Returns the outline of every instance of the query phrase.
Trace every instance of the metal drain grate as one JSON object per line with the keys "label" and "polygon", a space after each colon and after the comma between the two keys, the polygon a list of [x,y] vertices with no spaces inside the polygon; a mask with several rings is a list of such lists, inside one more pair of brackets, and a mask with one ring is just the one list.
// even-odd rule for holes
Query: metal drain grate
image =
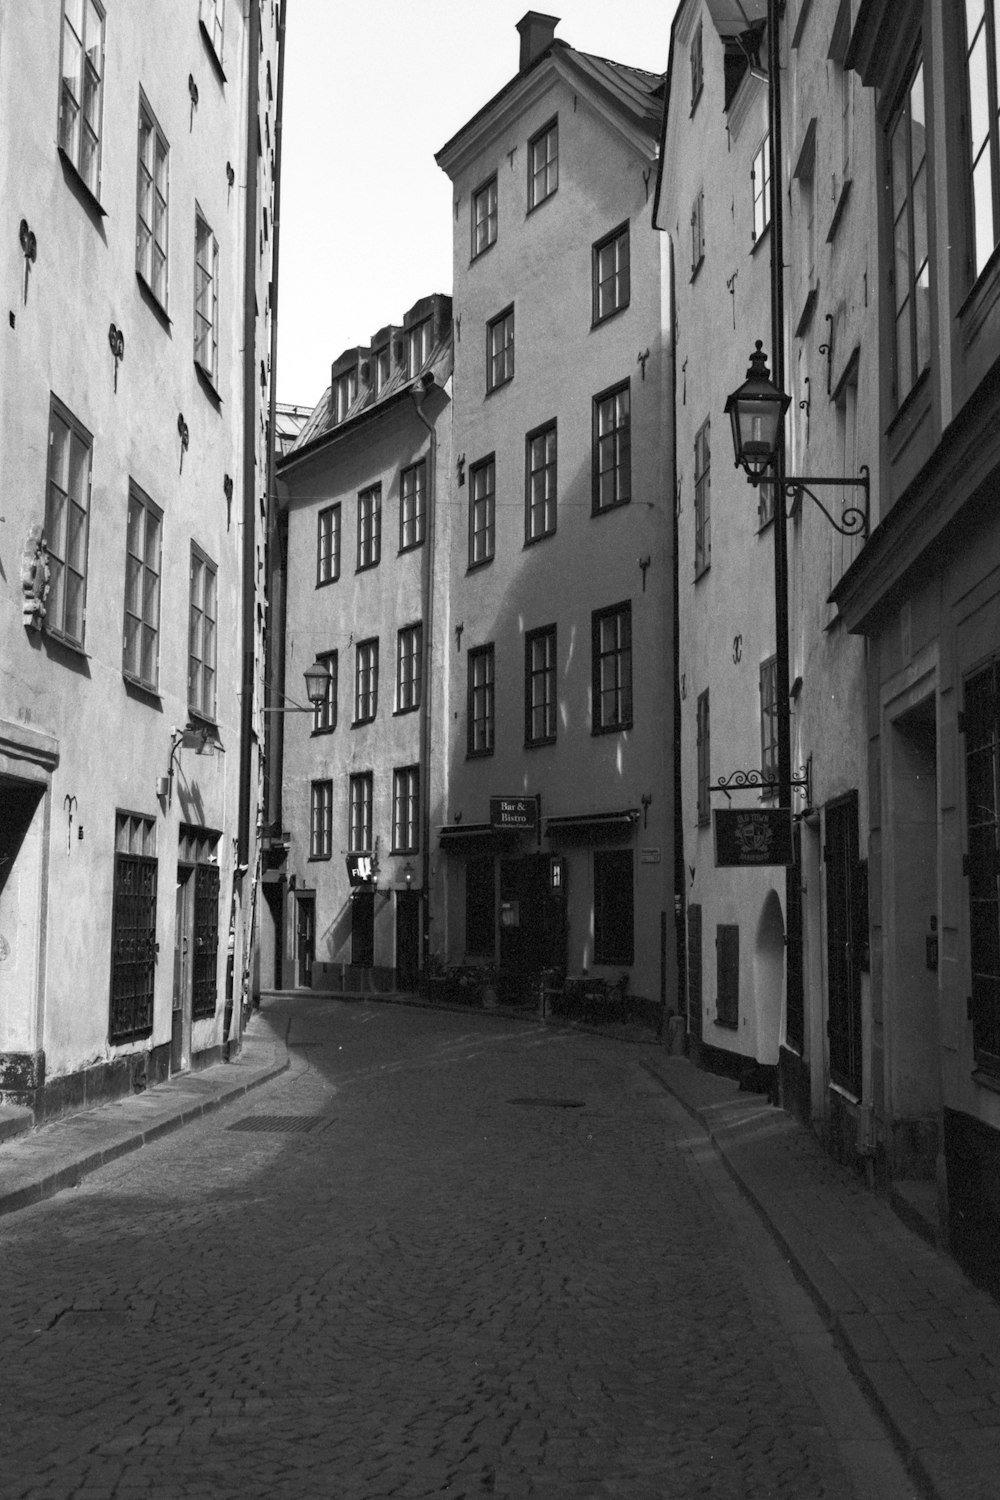
{"label": "metal drain grate", "polygon": [[577,1099],[559,1098],[545,1098],[523,1097],[508,1100],[508,1104],[533,1107],[544,1107],[566,1109],[584,1108],[586,1101]]}
{"label": "metal drain grate", "polygon": [[251,1115],[238,1120],[227,1126],[227,1130],[257,1133],[305,1133],[311,1131],[323,1122],[330,1123],[329,1117],[320,1115],[313,1116],[291,1115]]}

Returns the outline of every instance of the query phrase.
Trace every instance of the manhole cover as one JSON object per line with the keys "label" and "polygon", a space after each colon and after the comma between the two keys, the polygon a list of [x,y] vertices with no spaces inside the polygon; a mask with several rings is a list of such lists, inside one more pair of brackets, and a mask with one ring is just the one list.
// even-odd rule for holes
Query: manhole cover
{"label": "manhole cover", "polygon": [[273,1115],[248,1116],[234,1122],[226,1128],[230,1131],[237,1131],[257,1133],[303,1133],[308,1132],[328,1118],[325,1116]]}
{"label": "manhole cover", "polygon": [[506,1102],[521,1106],[559,1108],[564,1109],[584,1108],[586,1101],[576,1099],[560,1098],[541,1098],[526,1097],[510,1099]]}

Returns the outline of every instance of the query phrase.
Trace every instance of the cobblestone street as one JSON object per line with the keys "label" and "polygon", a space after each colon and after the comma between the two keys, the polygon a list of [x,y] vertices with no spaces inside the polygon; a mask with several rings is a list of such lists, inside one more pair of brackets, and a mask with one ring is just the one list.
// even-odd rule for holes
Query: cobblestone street
{"label": "cobblestone street", "polygon": [[103,1500],[140,1495],[358,1500],[499,1497],[556,1500],[744,1500],[755,1497],[897,1500],[916,1494],[813,1309],[701,1130],[642,1065],[651,1048],[507,1019],[305,998],[273,1004],[271,1023],[290,1028],[291,1070],[245,1099],[90,1176],[81,1186],[0,1220],[3,1350],[4,1500]]}

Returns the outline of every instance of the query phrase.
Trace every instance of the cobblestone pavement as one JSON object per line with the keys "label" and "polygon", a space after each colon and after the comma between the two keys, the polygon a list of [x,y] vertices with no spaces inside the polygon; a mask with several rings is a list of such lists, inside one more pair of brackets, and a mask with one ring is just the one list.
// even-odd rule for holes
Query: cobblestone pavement
{"label": "cobblestone pavement", "polygon": [[245,1100],[92,1175],[77,1188],[0,1220],[0,1338],[4,1350],[2,1500],[121,1500],[134,1496],[339,1500],[505,1497],[509,1500],[755,1500],[897,1500],[916,1494],[808,1301],[699,1128],[641,1065],[648,1048],[506,1020],[305,998],[286,1003],[292,1068]]}

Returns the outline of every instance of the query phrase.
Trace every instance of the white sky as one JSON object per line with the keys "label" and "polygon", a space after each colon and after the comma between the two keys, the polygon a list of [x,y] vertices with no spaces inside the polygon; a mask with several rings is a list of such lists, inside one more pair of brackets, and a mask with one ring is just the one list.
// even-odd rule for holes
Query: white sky
{"label": "white sky", "polygon": [[[526,0],[287,0],[280,246],[278,399],[313,407],[328,386],[330,364],[347,346],[363,344],[384,324],[397,321],[420,296],[451,291],[451,189],[433,154],[517,72],[519,40],[515,25],[531,6]],[[675,0],[560,0],[545,11],[561,18],[555,35],[577,48],[655,72],[665,72]]]}

